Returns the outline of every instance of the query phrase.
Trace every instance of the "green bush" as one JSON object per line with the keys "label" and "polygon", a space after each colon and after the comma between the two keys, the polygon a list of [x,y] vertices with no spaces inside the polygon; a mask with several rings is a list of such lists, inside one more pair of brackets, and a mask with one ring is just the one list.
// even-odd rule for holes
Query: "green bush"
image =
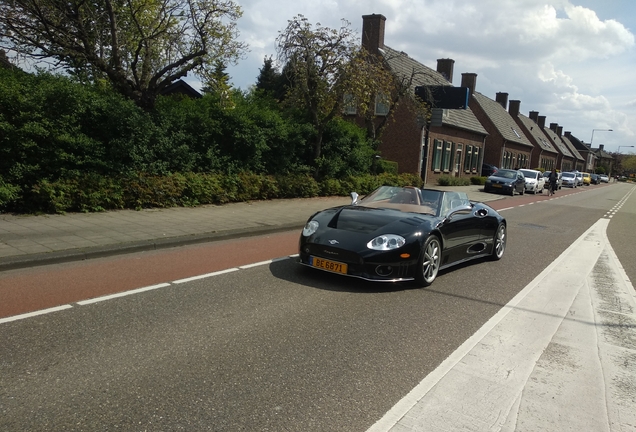
{"label": "green bush", "polygon": [[438,178],[437,183],[440,186],[468,186],[471,180],[467,178],[463,177],[457,177],[449,176],[445,175]]}
{"label": "green bush", "polygon": [[485,183],[487,179],[487,177],[479,176],[474,176],[470,178],[470,184],[475,185],[485,185]]}

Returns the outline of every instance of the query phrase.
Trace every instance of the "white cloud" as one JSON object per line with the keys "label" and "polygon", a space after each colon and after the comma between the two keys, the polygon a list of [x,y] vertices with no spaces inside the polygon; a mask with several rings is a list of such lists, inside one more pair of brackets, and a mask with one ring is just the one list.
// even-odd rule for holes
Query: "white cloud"
{"label": "white cloud", "polygon": [[533,110],[539,111],[583,138],[594,128],[605,127],[616,130],[606,138],[616,146],[636,134],[636,92],[633,88],[635,37],[629,28],[636,29],[636,12],[633,2],[609,2],[605,0],[486,0],[358,0],[317,2],[305,0],[281,0],[273,7],[271,2],[259,0],[239,1],[244,10],[244,17],[239,23],[241,39],[249,43],[251,48],[248,58],[229,70],[235,85],[244,88],[254,84],[265,56],[275,55],[275,38],[293,17],[301,13],[311,22],[334,28],[340,27],[343,18],[351,22],[351,27],[361,33],[362,15],[377,13],[387,17],[385,39],[387,46],[404,51],[417,60],[434,69],[438,58],[451,58],[455,60],[455,85],[459,85],[462,71],[478,73],[477,90],[494,99],[496,91],[509,92],[509,98],[521,100],[524,113]]}

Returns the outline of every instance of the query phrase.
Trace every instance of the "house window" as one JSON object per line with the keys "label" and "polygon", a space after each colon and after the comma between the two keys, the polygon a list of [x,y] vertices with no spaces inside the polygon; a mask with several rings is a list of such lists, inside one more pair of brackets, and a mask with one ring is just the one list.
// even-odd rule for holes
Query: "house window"
{"label": "house window", "polygon": [[442,161],[442,167],[443,171],[447,172],[450,171],[453,161],[453,155],[452,151],[453,147],[453,143],[451,142],[445,141],[444,143]]}
{"label": "house window", "polygon": [[440,140],[435,139],[437,140],[434,140],[434,146],[433,161],[432,166],[433,170],[438,171],[442,170],[441,169],[442,150],[443,142]]}
{"label": "house window", "polygon": [[345,94],[343,97],[343,113],[346,115],[356,115],[357,111],[354,96],[351,94]]}
{"label": "house window", "polygon": [[389,111],[390,103],[389,97],[381,93],[376,95],[375,108],[375,115],[384,116],[388,115]]}
{"label": "house window", "polygon": [[481,148],[475,146],[473,149],[472,165],[471,166],[473,172],[478,172],[479,170],[479,165]]}
{"label": "house window", "polygon": [[467,145],[466,148],[466,152],[464,162],[464,171],[469,172],[471,172],[470,171],[472,167],[473,149],[473,145]]}

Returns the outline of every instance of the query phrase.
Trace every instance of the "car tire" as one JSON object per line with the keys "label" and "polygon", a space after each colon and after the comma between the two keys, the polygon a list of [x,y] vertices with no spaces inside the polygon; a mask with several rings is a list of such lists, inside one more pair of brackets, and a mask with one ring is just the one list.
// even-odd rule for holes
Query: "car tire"
{"label": "car tire", "polygon": [[441,258],[442,250],[441,243],[438,237],[434,235],[430,235],[424,243],[418,263],[415,279],[418,284],[423,287],[430,286],[434,281],[437,276],[441,262]]}
{"label": "car tire", "polygon": [[507,229],[505,223],[500,223],[495,232],[493,239],[492,252],[491,256],[492,260],[500,260],[503,256],[506,248],[507,238]]}

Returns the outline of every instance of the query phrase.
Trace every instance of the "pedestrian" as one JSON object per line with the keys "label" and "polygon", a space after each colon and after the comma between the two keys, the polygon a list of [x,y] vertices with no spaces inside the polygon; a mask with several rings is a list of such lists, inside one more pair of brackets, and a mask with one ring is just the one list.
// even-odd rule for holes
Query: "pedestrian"
{"label": "pedestrian", "polygon": [[549,177],[548,176],[550,186],[549,186],[552,192],[552,194],[556,193],[556,192],[558,188],[558,173],[554,170],[550,172]]}

